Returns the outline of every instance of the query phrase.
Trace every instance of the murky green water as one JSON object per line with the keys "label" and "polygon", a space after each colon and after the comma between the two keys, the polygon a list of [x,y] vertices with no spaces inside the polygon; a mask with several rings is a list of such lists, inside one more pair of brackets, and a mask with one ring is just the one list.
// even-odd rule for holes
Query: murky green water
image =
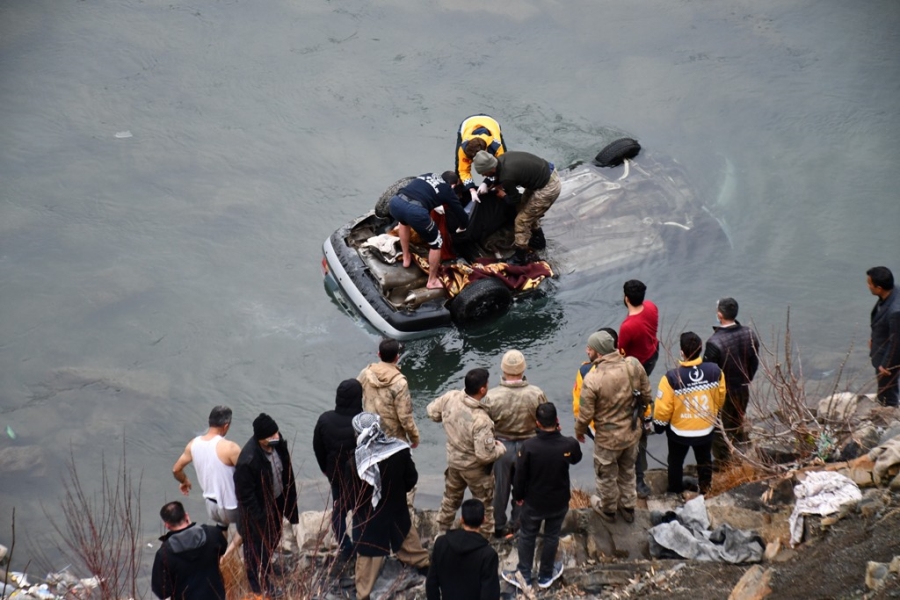
{"label": "murky green water", "polygon": [[[645,280],[663,315],[662,331],[669,340],[686,328],[709,334],[717,297],[732,294],[768,341],[783,327],[787,308],[809,373],[828,372],[853,345],[846,373],[856,388],[873,383],[864,352],[872,300],[865,286],[865,269],[883,263],[900,273],[900,206],[895,188],[900,133],[896,99],[900,96],[900,6],[895,2],[649,2],[625,3],[516,1],[499,5],[459,2],[178,2],[5,0],[0,5],[0,426],[16,434],[0,439],[0,543],[7,543],[13,506],[20,534],[39,541],[49,531],[43,509],[57,516],[61,475],[71,451],[88,486],[98,481],[101,453],[115,465],[124,437],[130,466],[143,476],[142,505],[148,540],[157,532],[157,507],[180,495],[169,470],[187,439],[203,429],[210,406],[224,402],[236,410],[232,436],[242,444],[258,411],[270,412],[294,444],[307,510],[324,507],[323,486],[308,445],[316,417],[332,405],[335,386],[374,358],[376,339],[339,312],[324,293],[319,265],[321,242],[338,226],[369,208],[382,189],[402,175],[451,168],[456,125],[469,114],[485,111],[501,120],[509,147],[532,151],[558,163],[593,156],[602,137],[613,130],[638,138],[647,150],[681,161],[708,202],[718,202],[730,225],[734,249],[730,254],[675,264],[650,264],[519,308],[499,322],[467,333],[452,332],[412,343],[404,360],[425,441],[416,452],[422,504],[435,506],[440,493],[444,438],[439,426],[424,422],[424,405],[476,366],[489,366],[497,379],[502,351],[517,346],[528,358],[530,379],[565,407],[588,333],[622,321],[621,282],[633,277]],[[588,460],[575,475],[582,485],[591,485]],[[188,508],[203,516],[197,495]]]}

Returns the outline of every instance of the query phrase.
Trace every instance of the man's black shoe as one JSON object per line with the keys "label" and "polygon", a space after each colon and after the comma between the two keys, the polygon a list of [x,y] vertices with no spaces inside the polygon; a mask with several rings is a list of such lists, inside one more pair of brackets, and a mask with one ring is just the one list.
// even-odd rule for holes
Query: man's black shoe
{"label": "man's black shoe", "polygon": [[533,249],[538,251],[546,249],[546,239],[542,228],[538,228],[533,230],[532,229],[531,237],[529,242],[529,246]]}
{"label": "man's black shoe", "polygon": [[536,262],[539,260],[538,256],[532,252],[531,252],[526,249],[517,247],[514,254],[507,262],[509,265],[518,266],[522,266]]}

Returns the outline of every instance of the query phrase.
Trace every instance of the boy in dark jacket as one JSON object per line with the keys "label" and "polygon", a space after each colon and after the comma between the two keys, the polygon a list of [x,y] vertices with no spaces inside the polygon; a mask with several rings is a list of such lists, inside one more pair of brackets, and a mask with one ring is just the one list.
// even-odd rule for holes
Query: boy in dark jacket
{"label": "boy in dark jacket", "polygon": [[[540,405],[536,411],[537,436],[526,441],[521,447],[517,459],[513,492],[513,499],[522,506],[518,545],[519,560],[517,569],[526,586],[532,585],[532,570],[535,548],[535,540],[543,522],[544,534],[538,578],[538,586],[543,589],[549,587],[563,572],[563,562],[554,564],[559,541],[559,534],[568,509],[570,494],[569,466],[578,463],[583,456],[579,443],[573,438],[561,435],[555,405],[549,402]],[[524,587],[514,571],[504,571],[503,578],[516,587]]]}
{"label": "boy in dark jacket", "polygon": [[468,499],[461,505],[462,529],[455,529],[436,539],[430,568],[427,575],[426,588],[427,600],[498,600],[500,595],[498,570],[499,562],[497,553],[480,533],[480,529],[484,521],[485,509],[484,504],[479,499]]}
{"label": "boy in dark jacket", "polygon": [[219,568],[219,558],[224,554],[227,544],[223,529],[213,525],[199,525],[193,523],[181,503],[176,501],[162,507],[160,514],[168,533],[159,539],[163,542],[156,554],[152,571],[151,585],[153,593],[161,599],[171,598],[175,600],[218,600],[226,597],[224,584]]}
{"label": "boy in dark jacket", "polygon": [[355,379],[346,379],[337,388],[334,410],[323,413],[319,418],[314,430],[313,441],[313,448],[320,469],[328,479],[331,485],[333,503],[332,518],[332,528],[340,549],[340,560],[345,561],[351,557],[352,549],[352,542],[346,534],[346,520],[347,514],[354,504],[352,483],[344,480],[347,461],[354,453],[356,446],[356,436],[352,424],[353,417],[362,412],[362,385]]}

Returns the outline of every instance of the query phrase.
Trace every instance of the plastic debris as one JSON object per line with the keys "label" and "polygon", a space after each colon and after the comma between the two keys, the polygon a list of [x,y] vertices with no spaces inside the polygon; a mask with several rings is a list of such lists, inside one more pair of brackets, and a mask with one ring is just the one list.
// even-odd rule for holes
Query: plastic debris
{"label": "plastic debris", "polygon": [[9,438],[14,440],[18,437],[17,436],[11,427],[11,426],[7,425],[6,432]]}
{"label": "plastic debris", "polygon": [[124,139],[133,137],[133,135],[129,130],[125,130],[123,131],[115,132],[114,137],[120,139]]}

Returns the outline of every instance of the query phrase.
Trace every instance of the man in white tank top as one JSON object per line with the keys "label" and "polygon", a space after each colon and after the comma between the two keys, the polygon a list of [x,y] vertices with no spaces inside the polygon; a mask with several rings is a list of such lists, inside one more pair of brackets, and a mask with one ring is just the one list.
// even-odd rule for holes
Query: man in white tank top
{"label": "man in white tank top", "polygon": [[[223,438],[231,427],[232,411],[228,406],[215,406],[210,413],[208,422],[209,427],[206,433],[189,441],[184,451],[173,466],[173,475],[180,484],[180,489],[186,497],[193,486],[184,471],[188,464],[193,463],[206,505],[209,517],[212,521],[226,526],[234,524],[237,529],[239,514],[233,479],[234,468],[241,450],[240,446],[234,442]],[[228,555],[242,542],[237,535],[228,549]]]}

